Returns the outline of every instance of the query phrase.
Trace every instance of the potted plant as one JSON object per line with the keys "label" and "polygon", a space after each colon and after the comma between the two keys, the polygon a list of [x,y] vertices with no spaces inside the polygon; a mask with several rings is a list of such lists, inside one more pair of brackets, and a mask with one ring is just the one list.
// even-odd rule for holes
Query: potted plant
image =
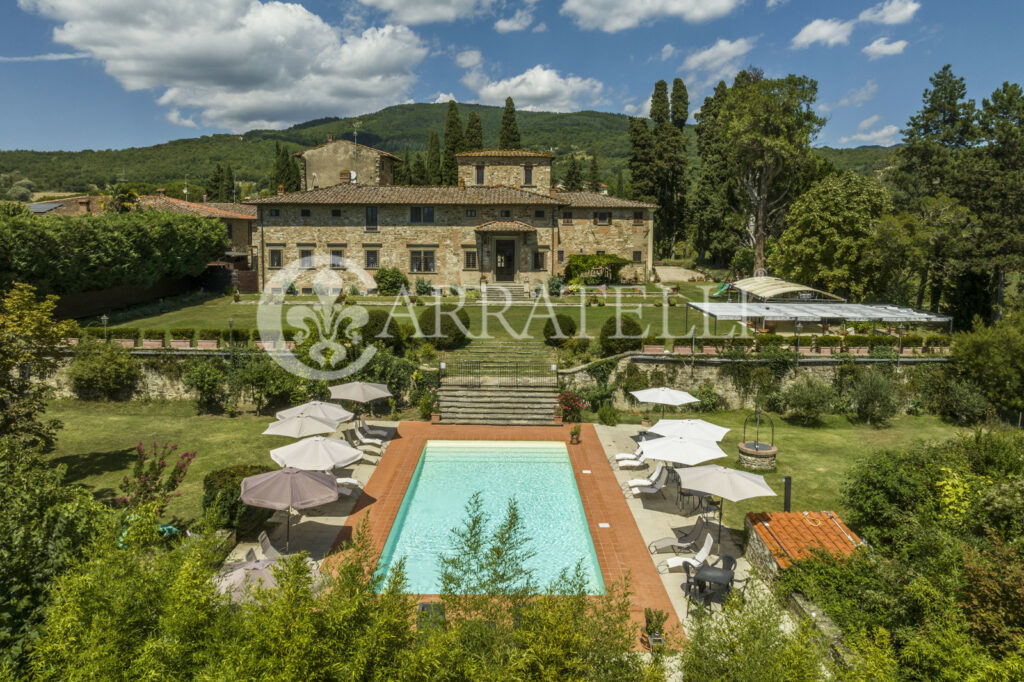
{"label": "potted plant", "polygon": [[641,426],[646,429],[651,427],[651,422],[650,411],[645,411],[642,416],[641,422]]}
{"label": "potted plant", "polygon": [[570,430],[570,444],[576,444],[580,443],[581,425],[576,423]]}
{"label": "potted plant", "polygon": [[668,614],[662,610],[658,609],[644,608],[645,622],[645,626],[642,632],[642,642],[644,646],[652,651],[658,650],[665,647],[664,628],[668,618]]}

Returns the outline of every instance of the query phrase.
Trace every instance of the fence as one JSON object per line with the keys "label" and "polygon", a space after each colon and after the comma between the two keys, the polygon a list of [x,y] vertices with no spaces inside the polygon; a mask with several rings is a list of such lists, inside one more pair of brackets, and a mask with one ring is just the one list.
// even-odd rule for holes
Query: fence
{"label": "fence", "polygon": [[523,386],[557,385],[557,365],[540,363],[535,361],[467,360],[445,360],[441,366],[441,384],[447,386],[476,387],[491,385],[516,387]]}

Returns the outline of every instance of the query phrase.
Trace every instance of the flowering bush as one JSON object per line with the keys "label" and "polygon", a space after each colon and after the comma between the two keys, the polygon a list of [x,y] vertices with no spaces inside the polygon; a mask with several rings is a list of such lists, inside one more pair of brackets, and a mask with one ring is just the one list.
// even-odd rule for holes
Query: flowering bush
{"label": "flowering bush", "polygon": [[146,451],[140,441],[136,447],[136,458],[131,476],[125,476],[120,486],[121,491],[125,494],[115,499],[117,505],[133,509],[152,503],[156,503],[157,515],[162,514],[172,497],[181,495],[174,492],[182,482],[196,454],[195,452],[181,452],[173,466],[168,470],[168,462],[177,452],[178,446],[165,444],[160,447],[155,443]]}
{"label": "flowering bush", "polygon": [[437,388],[432,387],[425,390],[418,401],[418,407],[421,418],[427,420],[431,419],[432,413],[437,411]]}
{"label": "flowering bush", "polygon": [[558,399],[560,409],[562,410],[563,420],[567,422],[579,422],[581,418],[581,414],[586,405],[585,401],[578,395],[569,391],[567,391],[560,394]]}

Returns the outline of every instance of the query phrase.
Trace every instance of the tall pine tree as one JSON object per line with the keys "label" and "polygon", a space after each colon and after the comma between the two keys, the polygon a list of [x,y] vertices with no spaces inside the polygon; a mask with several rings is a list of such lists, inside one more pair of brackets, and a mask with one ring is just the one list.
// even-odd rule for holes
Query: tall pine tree
{"label": "tall pine tree", "polygon": [[462,126],[457,103],[453,100],[449,100],[444,135],[444,149],[440,172],[441,176],[441,184],[448,185],[456,185],[458,181],[458,167],[456,159],[456,154],[462,151]]}
{"label": "tall pine tree", "polygon": [[512,97],[507,97],[501,123],[499,148],[502,149],[518,149],[522,147],[520,133],[518,125],[515,106]]}
{"label": "tall pine tree", "polygon": [[226,202],[233,202],[235,198],[235,179],[234,172],[230,165],[226,165],[221,176],[221,181],[218,194],[221,195],[219,201]]}
{"label": "tall pine tree", "polygon": [[281,147],[279,143],[275,143],[276,153],[274,168],[272,178],[273,190],[280,186],[287,192],[291,192],[298,191],[301,186],[301,175],[297,161],[288,152],[286,148]]}
{"label": "tall pine tree", "polygon": [[596,154],[592,155],[586,186],[587,191],[596,193],[601,191],[601,183],[599,166]]}
{"label": "tall pine tree", "polygon": [[428,143],[426,163],[427,179],[427,184],[432,185],[440,185],[442,180],[441,175],[441,159],[439,138],[436,131],[431,130]]}
{"label": "tall pine tree", "polygon": [[467,117],[465,131],[463,138],[463,151],[479,150],[484,148],[482,122],[476,111],[470,111]]}
{"label": "tall pine tree", "polygon": [[411,167],[410,176],[409,180],[411,185],[416,185],[420,186],[429,184],[428,172],[422,153],[417,153]]}
{"label": "tall pine tree", "polygon": [[711,96],[706,97],[700,111],[695,115],[696,121],[697,148],[701,163],[690,200],[690,223],[693,242],[700,262],[709,262],[718,266],[729,266],[735,254],[744,246],[745,236],[742,217],[735,212],[736,203],[732,189],[734,184],[727,163],[727,153],[728,141],[722,131],[718,116],[728,90],[726,83],[720,80]]}
{"label": "tall pine tree", "polygon": [[223,201],[221,194],[223,186],[224,174],[224,168],[218,163],[209,177],[206,183],[207,191],[206,195],[208,200],[216,202]]}
{"label": "tall pine tree", "polygon": [[565,177],[563,181],[563,191],[570,192],[577,192],[583,190],[583,182],[581,170],[575,155],[570,155],[568,163]]}

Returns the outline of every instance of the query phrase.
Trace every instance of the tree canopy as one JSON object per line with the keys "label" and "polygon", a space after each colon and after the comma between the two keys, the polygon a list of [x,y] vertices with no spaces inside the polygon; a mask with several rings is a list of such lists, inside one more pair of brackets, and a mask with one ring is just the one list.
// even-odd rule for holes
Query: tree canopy
{"label": "tree canopy", "polygon": [[522,147],[522,144],[514,101],[511,97],[507,97],[502,117],[499,138],[499,149],[517,149]]}

